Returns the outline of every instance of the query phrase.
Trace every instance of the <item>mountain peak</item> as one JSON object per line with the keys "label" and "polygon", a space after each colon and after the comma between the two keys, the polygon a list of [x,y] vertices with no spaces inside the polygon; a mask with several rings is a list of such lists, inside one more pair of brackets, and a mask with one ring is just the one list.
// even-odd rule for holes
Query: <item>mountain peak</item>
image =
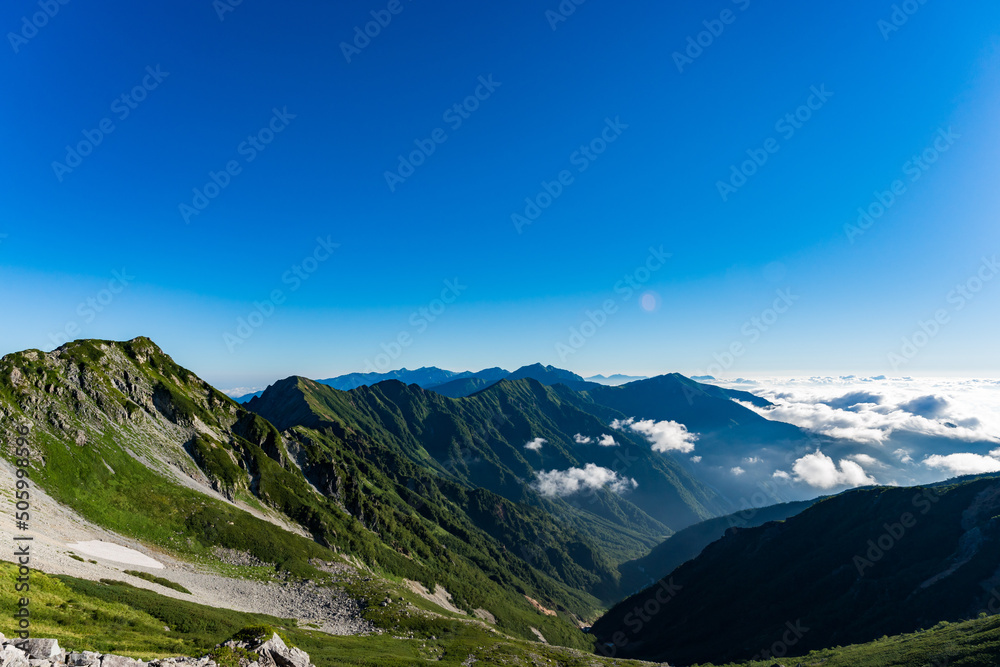
{"label": "mountain peak", "polygon": [[571,382],[585,382],[584,378],[570,371],[539,363],[523,366],[506,377],[506,379],[513,380],[525,378],[535,379],[543,384],[551,384]]}

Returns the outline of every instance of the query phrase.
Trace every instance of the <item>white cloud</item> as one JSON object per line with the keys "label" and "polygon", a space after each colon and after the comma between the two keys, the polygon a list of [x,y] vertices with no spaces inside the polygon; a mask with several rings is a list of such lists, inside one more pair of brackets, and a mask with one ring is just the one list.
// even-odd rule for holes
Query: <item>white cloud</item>
{"label": "white cloud", "polygon": [[607,434],[602,434],[598,440],[598,444],[603,447],[613,447],[618,445],[612,436]]}
{"label": "white cloud", "polygon": [[773,474],[773,478],[788,481],[792,479],[791,475],[785,471],[781,470],[776,470]]}
{"label": "white cloud", "polygon": [[592,438],[578,433],[574,435],[574,441],[578,444],[589,444],[592,442]]}
{"label": "white cloud", "polygon": [[857,462],[845,459],[839,460],[839,466],[833,459],[819,451],[806,455],[797,460],[793,465],[791,478],[797,481],[819,489],[830,489],[841,486],[852,487],[878,483],[876,479],[866,474],[863,468]]}
{"label": "white cloud", "polygon": [[532,440],[528,442],[524,445],[524,449],[532,451],[539,451],[545,443],[547,445],[547,440],[537,437]]}
{"label": "white cloud", "polygon": [[750,464],[754,464],[761,463],[762,461],[761,457],[756,456],[752,456],[744,459],[744,462]]}
{"label": "white cloud", "polygon": [[[896,431],[945,438],[967,442],[1000,441],[1000,393],[996,382],[974,379],[934,378],[842,377],[785,378],[763,381],[753,392],[775,403],[775,408],[757,408],[745,402],[737,402],[771,420],[783,421],[829,436],[850,439],[868,444],[882,444]],[[730,381],[717,384],[739,388],[740,384]]]}
{"label": "white cloud", "polygon": [[1000,458],[1000,449],[992,450],[989,454],[990,456],[996,458]]}
{"label": "white cloud", "polygon": [[702,456],[698,455],[691,457],[691,461],[694,463],[700,463],[702,460]]}
{"label": "white cloud", "polygon": [[223,393],[233,398],[235,398],[265,390],[265,387],[254,386],[252,387],[237,387],[223,390]]}
{"label": "white cloud", "polygon": [[991,457],[972,453],[957,453],[944,456],[940,455],[933,455],[926,458],[923,463],[930,468],[945,470],[955,475],[962,475],[1000,472],[1000,459],[993,458],[991,451]]}
{"label": "white cloud", "polygon": [[694,449],[694,444],[698,438],[697,434],[690,433],[685,425],[669,420],[657,422],[646,420],[636,421],[633,417],[626,420],[614,420],[611,424],[612,428],[624,430],[626,427],[642,435],[651,443],[653,451],[659,452],[676,451],[684,453],[691,453]]}
{"label": "white cloud", "polygon": [[900,447],[899,449],[894,450],[893,454],[899,459],[901,463],[906,464],[913,463],[913,459],[909,451]]}
{"label": "white cloud", "polygon": [[584,491],[592,491],[606,487],[614,493],[623,493],[638,486],[637,482],[631,478],[626,478],[607,468],[600,467],[593,464],[586,464],[585,468],[572,468],[561,471],[557,470],[543,471],[538,473],[534,486],[541,494],[550,497],[564,497]]}
{"label": "white cloud", "polygon": [[862,453],[858,453],[848,457],[864,467],[881,467],[884,465],[872,456]]}
{"label": "white cloud", "polygon": [[731,473],[736,476],[738,476],[742,475],[746,473],[745,469],[739,466],[734,466],[736,467],[731,468]]}

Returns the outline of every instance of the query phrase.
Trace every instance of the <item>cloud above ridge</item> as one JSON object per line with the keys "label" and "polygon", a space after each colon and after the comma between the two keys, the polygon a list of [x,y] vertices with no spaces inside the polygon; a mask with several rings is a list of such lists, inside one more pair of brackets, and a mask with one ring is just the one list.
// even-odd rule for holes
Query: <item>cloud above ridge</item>
{"label": "cloud above ridge", "polygon": [[612,470],[592,464],[587,464],[582,468],[575,467],[567,470],[552,470],[539,472],[533,486],[538,492],[547,497],[564,497],[587,491],[592,492],[606,487],[612,492],[620,494],[632,489],[637,488],[638,484],[634,479],[624,477]]}
{"label": "cloud above ridge", "polygon": [[612,428],[623,430],[629,429],[644,436],[651,443],[653,451],[660,452],[678,451],[684,453],[691,453],[694,449],[699,435],[689,432],[685,425],[673,421],[667,420],[656,422],[652,420],[642,420],[638,421],[633,418],[623,420],[614,420],[611,424]]}

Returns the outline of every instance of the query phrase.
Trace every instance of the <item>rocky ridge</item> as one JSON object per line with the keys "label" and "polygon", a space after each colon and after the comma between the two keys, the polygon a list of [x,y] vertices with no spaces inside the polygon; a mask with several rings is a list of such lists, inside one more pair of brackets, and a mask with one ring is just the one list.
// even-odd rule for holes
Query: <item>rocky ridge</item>
{"label": "rocky ridge", "polygon": [[221,665],[210,655],[199,657],[173,657],[144,661],[112,654],[103,654],[91,651],[73,652],[62,649],[56,639],[39,638],[27,639],[7,639],[1,633],[0,667],[234,667],[309,667],[314,667],[308,654],[300,649],[287,646],[276,632],[266,639],[262,636],[251,639],[233,639],[221,645],[229,659]]}

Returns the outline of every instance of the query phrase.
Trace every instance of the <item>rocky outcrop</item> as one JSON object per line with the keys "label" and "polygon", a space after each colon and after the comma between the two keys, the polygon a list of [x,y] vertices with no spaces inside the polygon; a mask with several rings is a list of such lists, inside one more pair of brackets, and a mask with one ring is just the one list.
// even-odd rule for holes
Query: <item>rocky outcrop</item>
{"label": "rocky outcrop", "polygon": [[[186,657],[170,657],[146,662],[123,656],[86,651],[80,652],[68,652],[62,649],[56,639],[8,639],[0,634],[2,645],[0,652],[0,667],[217,667],[217,662],[207,655],[200,658]],[[222,645],[231,649],[239,649],[240,667],[313,667],[309,655],[300,649],[287,646],[275,632],[271,637],[261,641],[229,641]]]}
{"label": "rocky outcrop", "polygon": [[276,632],[271,637],[263,641],[230,641],[222,645],[235,649],[243,649],[249,652],[257,654],[258,658],[256,662],[251,662],[245,667],[313,667],[308,654],[300,649],[287,646]]}

